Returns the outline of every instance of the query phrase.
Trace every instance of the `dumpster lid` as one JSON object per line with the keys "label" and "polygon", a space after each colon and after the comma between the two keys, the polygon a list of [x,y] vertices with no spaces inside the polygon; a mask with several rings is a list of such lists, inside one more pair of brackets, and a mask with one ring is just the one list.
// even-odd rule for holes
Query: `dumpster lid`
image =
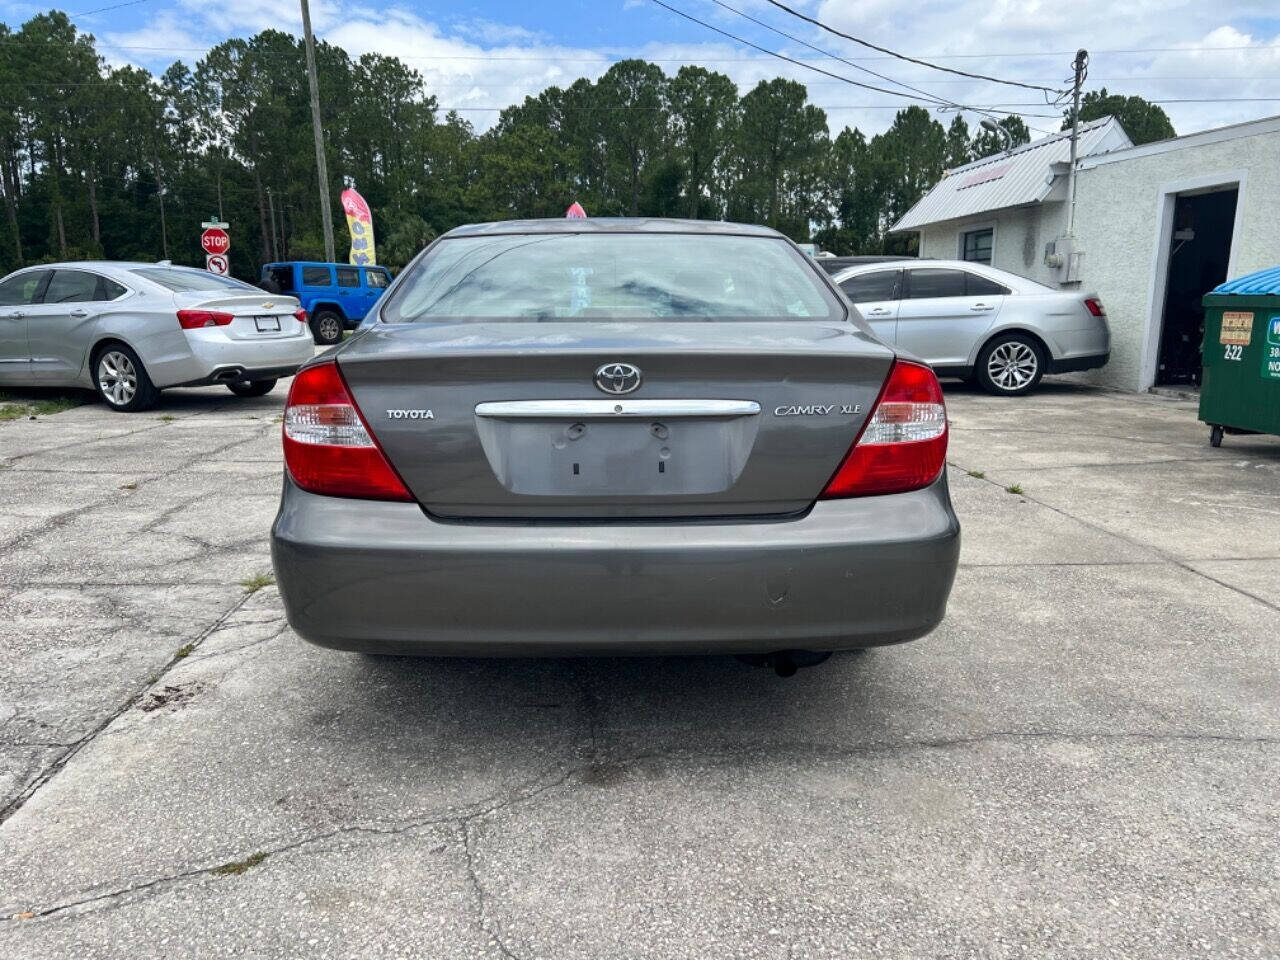
{"label": "dumpster lid", "polygon": [[1214,294],[1260,295],[1280,295],[1280,266],[1259,271],[1222,283],[1210,292]]}

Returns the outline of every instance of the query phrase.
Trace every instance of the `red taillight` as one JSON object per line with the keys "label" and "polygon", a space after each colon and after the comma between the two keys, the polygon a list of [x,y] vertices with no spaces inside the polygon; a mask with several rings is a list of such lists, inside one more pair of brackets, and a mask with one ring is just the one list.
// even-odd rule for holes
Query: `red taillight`
{"label": "red taillight", "polygon": [[381,500],[412,501],[413,497],[385,457],[369,430],[335,362],[331,361],[301,370],[293,380],[285,408],[283,434],[284,462],[295,483],[304,490],[330,496]]}
{"label": "red taillight", "polygon": [[932,370],[926,366],[896,359],[878,399],[853,446],[823,492],[823,499],[876,495],[904,492],[928,486],[936,480],[944,467],[948,436],[945,406],[941,388]]}
{"label": "red taillight", "polygon": [[231,314],[222,312],[203,310],[182,309],[177,311],[178,321],[182,329],[196,329],[205,327],[229,325],[235,317]]}
{"label": "red taillight", "polygon": [[295,318],[304,326],[308,323],[308,318],[307,311],[303,308],[299,308],[294,314]]}
{"label": "red taillight", "polygon": [[1092,316],[1097,317],[1106,317],[1105,310],[1101,302],[1098,298],[1086,298],[1083,302],[1086,307]]}

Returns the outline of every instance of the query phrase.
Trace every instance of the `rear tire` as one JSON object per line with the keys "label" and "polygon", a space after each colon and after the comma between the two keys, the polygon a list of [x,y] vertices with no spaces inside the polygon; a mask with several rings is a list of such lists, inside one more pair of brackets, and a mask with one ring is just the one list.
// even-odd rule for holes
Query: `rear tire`
{"label": "rear tire", "polygon": [[979,353],[974,373],[977,383],[985,391],[996,396],[1019,396],[1027,394],[1039,384],[1045,370],[1045,353],[1040,344],[1032,338],[1022,334],[1011,333],[998,335],[985,345]]}
{"label": "rear tire", "polygon": [[1210,439],[1210,443],[1212,447],[1217,448],[1221,446],[1224,434],[1224,430],[1222,426],[1218,425],[1211,426]]}
{"label": "rear tire", "polygon": [[343,319],[337,312],[327,309],[321,309],[311,317],[310,324],[314,341],[320,345],[332,345],[341,341],[344,327]]}
{"label": "rear tire", "polygon": [[135,351],[121,343],[109,343],[95,351],[93,359],[94,386],[99,396],[113,411],[129,413],[144,411],[155,405],[160,392],[153,384],[144,366]]}
{"label": "rear tire", "polygon": [[246,398],[263,396],[271,392],[277,384],[277,379],[233,382],[227,384],[228,389],[237,396]]}

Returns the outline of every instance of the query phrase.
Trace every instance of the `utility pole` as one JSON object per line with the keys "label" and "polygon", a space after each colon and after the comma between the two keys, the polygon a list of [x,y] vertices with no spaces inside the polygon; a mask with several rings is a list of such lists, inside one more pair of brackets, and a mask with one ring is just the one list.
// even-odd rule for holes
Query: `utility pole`
{"label": "utility pole", "polygon": [[311,25],[308,0],[300,0],[304,35],[317,164],[326,262],[335,262],[335,250],[326,159],[320,109],[313,35]]}
{"label": "utility pole", "polygon": [[1080,122],[1080,110],[1081,90],[1088,62],[1088,52],[1083,49],[1078,49],[1073,64],[1074,71],[1073,90],[1072,130],[1070,144],[1070,163],[1068,175],[1068,202],[1066,228],[1066,236],[1073,236],[1074,218],[1076,202],[1076,170]]}

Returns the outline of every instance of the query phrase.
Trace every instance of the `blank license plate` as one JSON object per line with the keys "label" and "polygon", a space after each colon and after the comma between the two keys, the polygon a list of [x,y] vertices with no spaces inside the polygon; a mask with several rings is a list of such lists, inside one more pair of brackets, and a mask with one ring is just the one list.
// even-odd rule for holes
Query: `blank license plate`
{"label": "blank license plate", "polygon": [[279,318],[274,316],[260,316],[254,318],[257,331],[262,332],[279,332],[281,328]]}

